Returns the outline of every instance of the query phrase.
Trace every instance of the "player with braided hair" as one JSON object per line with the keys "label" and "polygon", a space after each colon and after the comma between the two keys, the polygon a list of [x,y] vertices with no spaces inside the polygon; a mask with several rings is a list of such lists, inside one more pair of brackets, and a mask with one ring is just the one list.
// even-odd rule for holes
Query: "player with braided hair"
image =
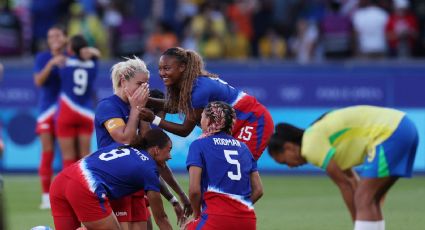
{"label": "player with braided hair", "polygon": [[186,164],[189,171],[189,195],[194,213],[193,214],[194,220],[188,223],[185,227],[188,229],[197,229],[202,226],[202,229],[220,229],[224,230],[243,229],[256,229],[256,216],[254,211],[253,204],[263,195],[263,190],[256,162],[246,145],[230,135],[236,119],[236,114],[233,108],[228,104],[224,102],[211,102],[206,107],[201,116],[201,127],[203,131],[201,137],[193,142],[190,147]]}
{"label": "player with braided hair", "polygon": [[253,155],[256,160],[261,156],[273,132],[273,120],[268,110],[253,97],[231,86],[216,75],[208,72],[204,68],[204,64],[202,58],[196,52],[177,47],[171,48],[164,52],[159,61],[159,74],[167,89],[166,100],[156,100],[149,98],[148,104],[153,104],[169,113],[178,113],[186,115],[183,124],[179,124],[167,121],[155,116],[149,109],[142,109],[141,114],[143,119],[157,125],[165,130],[180,136],[186,136],[190,134],[194,128],[201,121],[201,114],[205,106],[212,101],[223,101],[231,105],[236,111],[237,118],[231,134],[237,139],[247,144]]}

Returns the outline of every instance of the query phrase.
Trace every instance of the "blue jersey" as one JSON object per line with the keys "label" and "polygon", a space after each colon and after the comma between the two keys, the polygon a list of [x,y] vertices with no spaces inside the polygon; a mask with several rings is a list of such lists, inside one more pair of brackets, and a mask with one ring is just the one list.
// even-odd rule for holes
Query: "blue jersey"
{"label": "blue jersey", "polygon": [[97,75],[97,60],[88,60],[84,61],[79,59],[75,57],[68,57],[66,61],[65,66],[59,69],[59,73],[61,80],[61,99],[65,100],[67,103],[72,104],[74,108],[92,108],[93,104],[92,100],[93,94],[93,86],[95,79]]}
{"label": "blue jersey", "polygon": [[[40,92],[38,105],[39,113],[42,114],[46,112],[49,109],[56,106],[57,101],[60,90],[60,81],[59,72],[57,67],[53,67],[48,77],[41,87]],[[36,55],[35,59],[34,72],[37,73],[41,72],[47,64],[53,57],[51,53],[47,51],[41,52]]]}
{"label": "blue jersey", "polygon": [[95,127],[97,142],[97,146],[100,148],[109,145],[114,142],[108,131],[104,125],[107,120],[114,118],[119,118],[123,119],[126,124],[129,117],[130,110],[130,106],[122,100],[117,95],[113,95],[103,99],[98,103],[95,113],[95,119],[94,123]]}
{"label": "blue jersey", "polygon": [[195,81],[192,91],[191,98],[192,107],[195,109],[202,109],[206,107],[209,102],[216,101],[223,101],[231,105],[233,105],[242,94],[242,91],[234,88],[224,81],[218,78],[212,78],[204,76],[199,76]]}
{"label": "blue jersey", "polygon": [[[80,168],[87,183],[91,191],[100,197],[105,194],[112,199],[117,199],[133,193],[142,189],[146,191],[160,191],[159,175],[156,163],[147,152],[119,144],[113,144],[107,147],[102,148],[82,159],[76,166]],[[72,169],[65,172],[68,174],[73,173]],[[72,178],[74,175],[68,175]]]}
{"label": "blue jersey", "polygon": [[195,140],[190,146],[186,163],[187,169],[191,166],[196,166],[202,168],[202,174],[201,183],[202,195],[206,192],[213,192],[229,196],[235,200],[237,200],[250,207],[253,205],[250,199],[251,189],[250,177],[251,173],[257,171],[257,164],[247,146],[230,135],[223,133],[219,133],[214,135]]}

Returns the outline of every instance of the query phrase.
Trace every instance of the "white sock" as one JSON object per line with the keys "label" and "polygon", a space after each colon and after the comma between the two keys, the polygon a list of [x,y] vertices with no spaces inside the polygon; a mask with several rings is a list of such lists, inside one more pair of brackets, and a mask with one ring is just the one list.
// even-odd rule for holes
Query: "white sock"
{"label": "white sock", "polygon": [[50,203],[49,194],[50,193],[43,193],[42,196],[42,202],[45,203]]}
{"label": "white sock", "polygon": [[379,230],[385,230],[385,221],[383,220],[379,221],[378,220],[379,226]]}
{"label": "white sock", "polygon": [[355,223],[354,230],[384,230],[385,227],[384,222],[383,220],[379,221],[368,221],[356,220]]}

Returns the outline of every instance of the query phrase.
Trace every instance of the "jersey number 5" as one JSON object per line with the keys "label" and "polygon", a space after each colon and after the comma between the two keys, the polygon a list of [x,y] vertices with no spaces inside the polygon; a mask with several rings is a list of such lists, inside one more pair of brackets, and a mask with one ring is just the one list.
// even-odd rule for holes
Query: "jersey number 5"
{"label": "jersey number 5", "polygon": [[76,69],[73,74],[73,80],[75,85],[73,88],[73,92],[77,95],[82,95],[86,92],[88,81],[88,74],[86,70],[84,69]]}
{"label": "jersey number 5", "polygon": [[224,154],[226,159],[229,164],[236,165],[237,169],[237,173],[235,175],[234,172],[230,171],[227,172],[227,176],[232,180],[240,180],[241,178],[241,173],[240,164],[238,160],[234,159],[231,158],[231,155],[238,155],[238,152],[234,150],[224,150]]}

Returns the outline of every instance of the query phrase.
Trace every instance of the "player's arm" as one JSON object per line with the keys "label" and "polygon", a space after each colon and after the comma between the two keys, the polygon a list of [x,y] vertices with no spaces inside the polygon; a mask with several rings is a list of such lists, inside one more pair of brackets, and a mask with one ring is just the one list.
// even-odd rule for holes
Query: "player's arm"
{"label": "player's arm", "polygon": [[80,52],[81,57],[85,60],[94,59],[99,59],[101,57],[101,53],[100,50],[94,47],[85,47],[81,49]]}
{"label": "player's arm", "polygon": [[128,120],[126,124],[123,119],[119,118],[114,118],[110,119],[105,122],[104,121],[104,125],[115,142],[127,144],[131,142],[131,140],[135,137],[137,133],[137,129],[139,121],[138,116],[138,112],[136,108],[131,108]]}
{"label": "player's arm", "polygon": [[193,213],[192,208],[189,199],[182,189],[178,183],[171,170],[166,163],[164,166],[158,166],[158,168],[161,178],[176,192],[180,199],[184,207],[184,215],[189,216]]}
{"label": "player's arm", "polygon": [[194,218],[198,218],[201,214],[201,180],[202,168],[195,166],[190,166],[189,171],[189,198],[192,206]]}
{"label": "player's arm", "polygon": [[257,202],[263,195],[263,188],[260,176],[258,172],[259,171],[255,171],[250,174],[251,188],[251,196],[250,198],[253,204]]}
{"label": "player's arm", "polygon": [[142,136],[144,136],[148,130],[149,131],[151,128],[151,127],[149,123],[140,119],[139,120],[139,126],[138,128],[139,132],[138,134]]}
{"label": "player's arm", "polygon": [[356,212],[355,214],[354,197],[355,190],[350,181],[350,180],[341,169],[335,162],[333,159],[331,159],[326,169],[326,171],[329,176],[338,187],[342,195],[344,201],[346,205],[350,212],[353,221],[355,220]]}
{"label": "player's arm", "polygon": [[161,230],[166,229],[172,229],[171,225],[168,219],[168,217],[164,209],[162,201],[161,195],[159,192],[153,191],[147,191],[147,195],[152,212],[156,223]]}
{"label": "player's arm", "polygon": [[144,83],[137,88],[134,93],[130,95],[130,94],[126,89],[125,92],[129,101],[130,107],[130,111],[128,120],[126,124],[124,122],[117,124],[109,123],[111,119],[103,123],[107,129],[113,140],[119,143],[130,143],[133,138],[137,135],[137,129],[139,126],[139,108],[145,106],[147,100],[147,96],[149,92],[148,87],[146,83]]}
{"label": "player's arm", "polygon": [[[186,115],[184,122],[181,124],[176,123],[168,121],[161,119],[158,126],[163,129],[179,136],[185,137],[189,135],[192,131],[196,125],[198,121],[200,121],[203,109],[196,109],[195,108],[194,113]],[[155,115],[154,114],[151,110],[146,108],[142,108],[141,111],[141,118],[146,121],[151,122],[155,119]]]}
{"label": "player's arm", "polygon": [[161,177],[159,178],[160,182],[160,191],[162,196],[171,203],[176,214],[177,219],[177,223],[179,226],[179,224],[184,222],[184,212],[182,207],[178,201],[171,192],[163,179]]}
{"label": "player's arm", "polygon": [[67,58],[63,55],[58,55],[50,59],[40,72],[34,74],[34,82],[36,86],[41,87],[47,79],[49,76],[54,67],[57,66],[63,65],[66,59]]}
{"label": "player's arm", "polygon": [[165,109],[165,100],[160,98],[157,98],[149,97],[147,102],[146,107],[153,108],[157,109],[155,110],[164,111]]}

